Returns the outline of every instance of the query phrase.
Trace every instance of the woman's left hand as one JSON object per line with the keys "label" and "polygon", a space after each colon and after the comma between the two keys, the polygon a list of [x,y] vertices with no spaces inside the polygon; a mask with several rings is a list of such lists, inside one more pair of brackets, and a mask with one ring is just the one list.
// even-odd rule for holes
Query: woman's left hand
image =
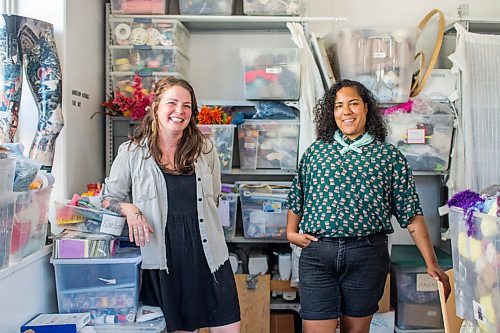
{"label": "woman's left hand", "polygon": [[428,267],[427,271],[429,275],[435,279],[440,281],[443,283],[445,295],[445,296],[447,300],[451,292],[451,286],[450,284],[448,275],[438,266],[430,266],[432,267]]}

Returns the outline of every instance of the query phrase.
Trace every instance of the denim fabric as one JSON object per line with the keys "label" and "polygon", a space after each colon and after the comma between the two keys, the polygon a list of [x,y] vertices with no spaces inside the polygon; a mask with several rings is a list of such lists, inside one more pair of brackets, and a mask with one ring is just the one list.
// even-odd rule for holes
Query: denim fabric
{"label": "denim fabric", "polygon": [[318,320],[335,319],[342,316],[363,317],[371,315],[378,310],[378,303],[383,294],[387,274],[389,270],[390,260],[387,244],[387,235],[382,232],[364,237],[322,238],[303,249],[299,262],[299,288],[301,300],[301,318],[307,320]]}

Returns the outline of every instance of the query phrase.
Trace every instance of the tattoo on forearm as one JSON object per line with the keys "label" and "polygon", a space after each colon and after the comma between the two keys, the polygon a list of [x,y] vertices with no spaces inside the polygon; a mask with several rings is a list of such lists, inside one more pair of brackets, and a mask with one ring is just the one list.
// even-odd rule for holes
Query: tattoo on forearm
{"label": "tattoo on forearm", "polygon": [[409,233],[412,234],[416,231],[412,228],[408,228]]}
{"label": "tattoo on forearm", "polygon": [[109,204],[107,208],[107,209],[111,211],[121,215],[121,202],[115,199],[111,199],[109,200]]}

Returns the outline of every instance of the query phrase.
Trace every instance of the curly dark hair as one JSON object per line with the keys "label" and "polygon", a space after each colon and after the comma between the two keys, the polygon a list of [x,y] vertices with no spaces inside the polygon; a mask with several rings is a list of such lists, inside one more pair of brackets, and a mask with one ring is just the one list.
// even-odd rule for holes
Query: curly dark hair
{"label": "curly dark hair", "polygon": [[335,133],[339,128],[335,121],[334,114],[334,105],[337,92],[344,87],[352,87],[356,89],[362,100],[367,106],[368,110],[366,120],[365,130],[372,135],[375,139],[384,142],[387,135],[387,126],[382,116],[376,99],[372,92],[359,82],[345,79],[334,84],[324,95],[318,102],[314,109],[314,120],[316,128],[317,139],[327,142],[332,142]]}

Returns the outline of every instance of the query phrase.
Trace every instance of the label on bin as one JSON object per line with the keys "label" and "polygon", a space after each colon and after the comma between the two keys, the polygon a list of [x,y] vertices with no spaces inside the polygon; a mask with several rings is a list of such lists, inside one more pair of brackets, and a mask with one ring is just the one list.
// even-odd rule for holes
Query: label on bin
{"label": "label on bin", "polygon": [[473,304],[474,318],[478,321],[484,323],[482,324],[486,324],[485,315],[485,311],[480,303],[477,302],[473,300]]}
{"label": "label on bin", "polygon": [[438,289],[437,282],[431,277],[427,274],[416,274],[416,290],[418,291],[425,292],[434,291],[438,291]]}
{"label": "label on bin", "polygon": [[126,218],[125,217],[108,215],[107,214],[103,214],[100,230],[101,233],[105,233],[113,235],[120,236],[124,227]]}
{"label": "label on bin", "polygon": [[379,59],[384,58],[386,58],[386,52],[374,52],[373,54],[373,58]]}
{"label": "label on bin", "polygon": [[271,201],[264,201],[263,204],[263,210],[264,212],[273,213],[281,213],[282,209],[282,204],[281,202]]}
{"label": "label on bin", "polygon": [[425,133],[425,129],[408,129],[407,132],[407,143],[410,144],[425,144],[425,138],[426,140]]}
{"label": "label on bin", "polygon": [[282,70],[282,68],[280,67],[267,67],[266,69],[266,73],[275,74],[280,74]]}

